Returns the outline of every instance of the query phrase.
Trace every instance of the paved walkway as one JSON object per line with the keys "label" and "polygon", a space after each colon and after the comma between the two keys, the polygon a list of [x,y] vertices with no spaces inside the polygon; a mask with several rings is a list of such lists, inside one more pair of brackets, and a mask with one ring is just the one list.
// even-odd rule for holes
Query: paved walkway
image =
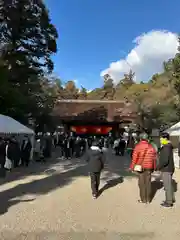
{"label": "paved walkway", "polygon": [[[115,157],[109,153],[109,160],[106,165],[106,168],[102,176],[102,183],[103,191],[101,195],[97,200],[92,200],[90,192],[90,184],[86,167],[82,159],[74,159],[71,161],[65,161],[55,157],[49,163],[43,164],[39,163],[34,164],[27,169],[11,173],[4,182],[0,181],[0,239],[15,240],[33,240],[37,239],[58,240],[107,240],[146,240],[150,239],[155,240],[165,240],[169,239],[180,240],[180,191],[177,191],[176,196],[177,202],[174,208],[170,209],[165,209],[160,206],[161,201],[164,200],[164,193],[163,189],[158,190],[151,205],[142,205],[137,203],[138,197],[137,178],[125,170],[129,167],[129,161],[127,157]],[[177,182],[180,181],[180,175],[178,171],[175,176]]]}

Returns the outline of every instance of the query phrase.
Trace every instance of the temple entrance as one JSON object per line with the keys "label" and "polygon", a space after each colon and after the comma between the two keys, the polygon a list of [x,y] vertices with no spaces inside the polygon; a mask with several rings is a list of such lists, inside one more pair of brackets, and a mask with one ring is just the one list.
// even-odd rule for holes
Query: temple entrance
{"label": "temple entrance", "polygon": [[54,111],[54,115],[58,120],[65,128],[66,132],[72,132],[76,135],[109,135],[110,132],[113,135],[117,136],[117,134],[122,132],[121,128],[121,124],[127,123],[127,124],[131,123],[136,116],[132,111],[129,105],[124,102],[120,101],[103,100],[61,100],[57,102]]}

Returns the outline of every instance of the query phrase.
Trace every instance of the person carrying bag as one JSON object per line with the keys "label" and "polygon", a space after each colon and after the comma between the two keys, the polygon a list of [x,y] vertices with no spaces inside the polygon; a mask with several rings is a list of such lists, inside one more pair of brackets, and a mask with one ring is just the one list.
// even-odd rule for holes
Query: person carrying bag
{"label": "person carrying bag", "polygon": [[0,136],[0,178],[5,178],[6,176],[6,171],[4,167],[5,162],[6,158],[6,143]]}
{"label": "person carrying bag", "polygon": [[8,143],[6,146],[6,158],[4,167],[5,169],[10,171],[12,168],[12,162],[8,157]]}
{"label": "person carrying bag", "polygon": [[145,156],[146,158],[147,148],[144,152],[143,156],[141,158],[139,163],[139,160],[137,159],[138,164],[135,164],[134,167],[133,171],[138,173],[142,173],[144,169],[143,168],[143,164]]}
{"label": "person carrying bag", "polygon": [[151,174],[156,168],[156,151],[148,141],[148,135],[145,133],[140,135],[141,140],[140,141],[135,147],[133,152],[132,161],[130,168],[132,171],[138,173],[138,181],[140,196],[140,200],[137,201],[140,203],[150,203],[151,201]]}

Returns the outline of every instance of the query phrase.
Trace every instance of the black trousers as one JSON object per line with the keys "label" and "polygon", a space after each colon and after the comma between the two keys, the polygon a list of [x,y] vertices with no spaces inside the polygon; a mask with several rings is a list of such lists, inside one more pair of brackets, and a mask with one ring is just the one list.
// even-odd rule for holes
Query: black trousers
{"label": "black trousers", "polygon": [[119,154],[119,147],[115,147],[115,155],[118,156]]}
{"label": "black trousers", "polygon": [[120,152],[121,156],[124,156],[125,150],[125,148],[120,148]]}
{"label": "black trousers", "polygon": [[65,159],[66,158],[70,158],[71,156],[71,149],[66,147],[64,150]]}
{"label": "black trousers", "polygon": [[100,176],[101,172],[91,172],[90,175],[91,181],[91,185],[92,193],[93,195],[97,195],[99,190],[100,180]]}
{"label": "black trousers", "polygon": [[14,161],[14,166],[15,168],[19,166],[19,161],[21,160],[17,158],[15,159],[14,159],[13,163]]}
{"label": "black trousers", "polygon": [[151,200],[151,172],[150,170],[146,170],[141,173],[139,173],[139,177],[138,186],[139,184],[140,197],[141,201],[146,202],[150,202]]}
{"label": "black trousers", "polygon": [[23,156],[21,157],[22,163],[23,166],[28,166],[29,165],[30,157],[28,156]]}

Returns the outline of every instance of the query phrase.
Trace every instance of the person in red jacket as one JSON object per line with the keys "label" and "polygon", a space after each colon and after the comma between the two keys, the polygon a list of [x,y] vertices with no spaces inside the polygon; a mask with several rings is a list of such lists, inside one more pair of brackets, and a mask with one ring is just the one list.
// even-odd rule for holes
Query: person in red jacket
{"label": "person in red jacket", "polygon": [[[157,154],[155,150],[152,146],[148,141],[148,134],[144,133],[140,135],[140,142],[135,146],[132,157],[132,162],[130,168],[133,171],[137,171],[138,173],[138,182],[140,193],[140,200],[137,202],[144,203],[150,203],[151,201],[151,174],[156,168],[156,162]],[[138,170],[136,169],[140,166],[141,169]]]}

